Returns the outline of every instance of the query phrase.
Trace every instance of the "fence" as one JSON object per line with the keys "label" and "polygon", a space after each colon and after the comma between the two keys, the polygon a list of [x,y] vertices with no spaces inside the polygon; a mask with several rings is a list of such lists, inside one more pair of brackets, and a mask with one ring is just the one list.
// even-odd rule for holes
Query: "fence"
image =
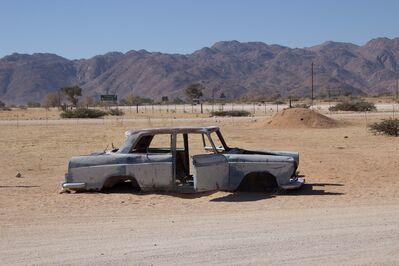
{"label": "fence", "polygon": [[195,105],[187,104],[172,104],[146,105],[124,106],[114,106],[126,111],[124,112],[139,113],[182,113],[205,114],[209,114],[214,111],[225,111],[244,110],[249,112],[254,115],[259,115],[277,112],[282,109],[288,107],[288,105],[284,104],[283,105],[263,103],[261,104],[247,104],[227,103],[225,104],[193,104]]}

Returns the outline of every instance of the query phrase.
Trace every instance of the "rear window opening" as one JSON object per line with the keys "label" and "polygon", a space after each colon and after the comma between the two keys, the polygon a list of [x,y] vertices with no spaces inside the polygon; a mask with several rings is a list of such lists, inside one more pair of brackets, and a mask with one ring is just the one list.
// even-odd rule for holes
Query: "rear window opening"
{"label": "rear window opening", "polygon": [[132,148],[130,153],[161,153],[166,154],[171,153],[171,145],[172,141],[171,134],[159,134],[155,135],[152,135],[142,136],[139,140]]}

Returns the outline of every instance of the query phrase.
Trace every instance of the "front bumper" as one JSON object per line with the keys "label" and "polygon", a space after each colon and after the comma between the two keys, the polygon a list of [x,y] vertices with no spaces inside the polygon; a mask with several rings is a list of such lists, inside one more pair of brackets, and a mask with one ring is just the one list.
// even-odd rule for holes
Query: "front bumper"
{"label": "front bumper", "polygon": [[292,178],[291,178],[289,183],[288,184],[280,185],[280,188],[288,190],[297,189],[298,189],[305,183],[305,179],[304,178],[294,177]]}
{"label": "front bumper", "polygon": [[70,190],[76,190],[85,189],[86,185],[86,183],[70,183],[66,182],[62,184],[63,189]]}

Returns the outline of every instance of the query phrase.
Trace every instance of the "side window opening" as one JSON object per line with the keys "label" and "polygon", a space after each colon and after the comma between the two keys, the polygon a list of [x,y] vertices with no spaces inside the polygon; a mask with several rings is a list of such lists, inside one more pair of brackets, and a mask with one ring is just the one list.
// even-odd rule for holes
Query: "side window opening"
{"label": "side window opening", "polygon": [[132,148],[131,153],[171,153],[171,134],[159,134],[155,135],[152,135],[142,136],[138,142]]}
{"label": "side window opening", "polygon": [[149,135],[147,136],[142,136],[139,140],[132,148],[130,153],[146,153],[147,151],[147,149],[151,141],[152,141],[153,135]]}
{"label": "side window opening", "polygon": [[171,134],[156,134],[158,135],[154,135],[149,145],[148,149],[148,153],[171,153],[171,145],[172,141]]}
{"label": "side window opening", "polygon": [[207,134],[197,133],[176,134],[176,181],[177,185],[193,185],[193,180],[192,157],[200,154],[209,154],[210,150],[213,154],[214,150],[210,142]]}
{"label": "side window opening", "polygon": [[224,152],[225,150],[225,146],[224,146],[222,141],[217,133],[218,132],[212,132],[210,135],[211,138],[216,148],[218,153]]}

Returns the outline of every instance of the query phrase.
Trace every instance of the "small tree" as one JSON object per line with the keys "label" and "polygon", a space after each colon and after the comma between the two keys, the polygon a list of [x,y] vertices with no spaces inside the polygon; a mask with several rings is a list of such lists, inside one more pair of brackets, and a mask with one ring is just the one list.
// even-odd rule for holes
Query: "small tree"
{"label": "small tree", "polygon": [[141,103],[139,97],[134,95],[135,94],[129,94],[129,96],[128,94],[124,100],[128,106],[129,105],[132,106],[132,105],[136,105]]}
{"label": "small tree", "polygon": [[66,95],[68,99],[74,107],[76,107],[78,102],[78,96],[81,96],[82,94],[82,90],[79,86],[75,85],[76,86],[69,86],[61,88],[61,91]]}
{"label": "small tree", "polygon": [[94,105],[94,101],[92,97],[88,96],[87,96],[84,98],[83,105],[88,108],[89,107],[90,107]]}
{"label": "small tree", "polygon": [[53,92],[49,92],[45,97],[42,105],[47,109],[51,107],[58,107],[58,109],[61,105],[62,99],[62,93],[59,91],[51,91]]}
{"label": "small tree", "polygon": [[0,102],[0,111],[11,111],[11,108],[7,107],[5,103],[1,101]]}
{"label": "small tree", "polygon": [[182,98],[177,97],[175,98],[174,98],[172,102],[175,104],[181,104],[185,102],[181,99]]}
{"label": "small tree", "polygon": [[189,85],[185,90],[185,93],[187,97],[188,97],[191,102],[195,99],[198,99],[202,97],[203,95],[202,90],[206,89],[205,88],[202,84],[198,83],[197,83]]}

